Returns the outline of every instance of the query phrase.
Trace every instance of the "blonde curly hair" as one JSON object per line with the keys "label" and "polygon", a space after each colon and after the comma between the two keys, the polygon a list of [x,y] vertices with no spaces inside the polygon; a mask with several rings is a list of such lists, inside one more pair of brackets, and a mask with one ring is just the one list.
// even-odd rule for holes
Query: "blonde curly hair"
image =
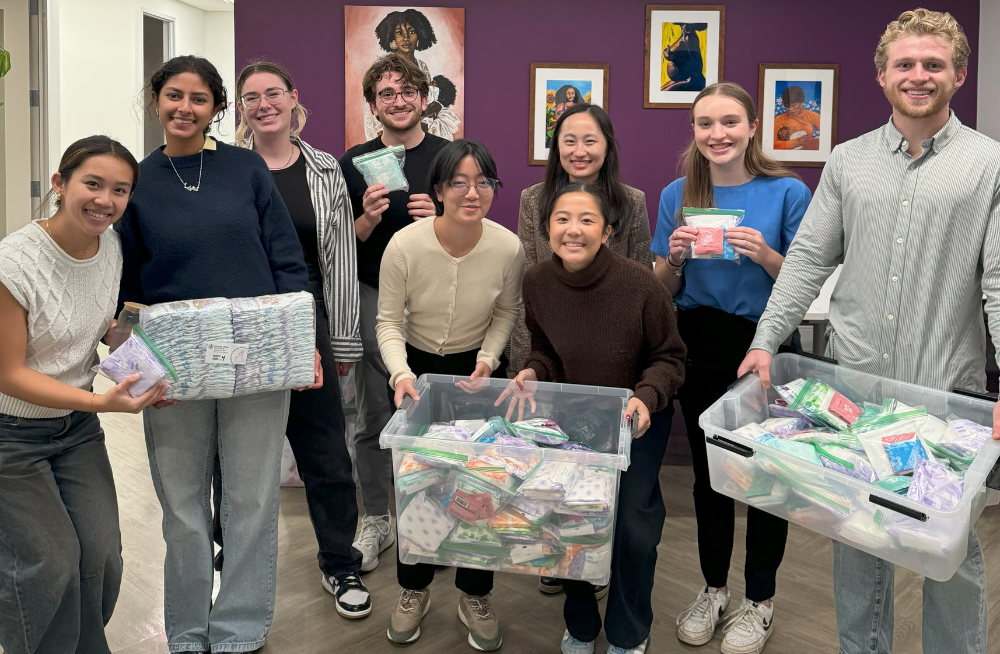
{"label": "blonde curly hair", "polygon": [[940,37],[951,45],[954,65],[957,71],[966,68],[971,50],[963,29],[949,12],[937,12],[922,8],[918,8],[902,13],[897,20],[889,23],[876,49],[874,60],[878,71],[885,71],[888,61],[888,48],[890,44],[903,37],[918,35],[928,35]]}

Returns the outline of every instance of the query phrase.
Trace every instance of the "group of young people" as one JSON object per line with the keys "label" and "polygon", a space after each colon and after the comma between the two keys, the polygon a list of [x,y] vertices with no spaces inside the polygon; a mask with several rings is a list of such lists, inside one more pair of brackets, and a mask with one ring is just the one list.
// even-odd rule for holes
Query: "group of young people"
{"label": "group of young people", "polygon": [[[540,591],[565,594],[563,654],[589,654],[603,625],[597,601],[608,596],[603,626],[613,654],[646,652],[653,618],[651,595],[665,512],[658,475],[678,397],[693,454],[699,555],[705,585],[677,620],[677,638],[691,646],[709,643],[727,614],[722,652],[760,652],[775,629],[773,600],[788,524],[752,507],[747,514],[746,594],[735,611],[727,585],[734,538],[734,502],[712,491],[698,416],[743,372],[756,371],[766,386],[771,356],[790,338],[818,290],[842,258],[844,268],[832,298],[830,351],[844,365],[936,388],[985,389],[981,295],[993,334],[1000,334],[1000,145],[961,124],[948,105],[965,78],[969,47],[961,28],[950,15],[916,9],[890,24],[877,48],[876,69],[893,113],[887,125],[835,148],[814,198],[798,177],[764,154],[753,99],[735,83],[712,84],[699,93],[690,110],[693,138],[683,158],[684,175],[662,190],[653,240],[643,193],[622,183],[620,151],[607,113],[584,103],[567,108],[556,122],[544,180],[522,192],[516,235],[486,217],[503,183],[486,146],[471,140],[446,141],[421,129],[430,80],[414,62],[394,52],[376,61],[363,79],[363,97],[384,131],[336,159],[301,140],[307,116],[289,72],[275,63],[253,62],[238,76],[239,148],[206,136],[225,111],[228,95],[214,66],[191,55],[170,60],[150,79],[149,100],[164,129],[166,143],[139,163],[119,142],[97,135],[70,145],[52,179],[57,210],[0,241],[0,562],[0,644],[7,653],[110,652],[103,632],[116,604],[123,566],[115,487],[97,412],[142,412],[151,475],[163,512],[165,625],[170,652],[250,652],[263,646],[275,601],[279,472],[283,434],[288,436],[302,475],[324,586],[347,619],[369,616],[373,600],[360,577],[395,540],[390,516],[391,456],[377,446],[380,431],[422,373],[508,378],[512,403],[525,401],[535,380],[633,389],[626,413],[639,416],[629,469],[621,475],[610,587],[541,577]],[[98,395],[92,391],[97,350],[121,304],[257,295],[311,291],[317,306],[315,382],[307,388],[214,400],[167,401],[161,385],[134,399],[128,392],[137,375]],[[892,564],[835,542],[835,591],[841,652],[889,654],[892,646]],[[986,595],[982,553],[973,531],[966,562],[950,582],[924,581],[924,652],[987,654]],[[493,572],[458,568],[459,618],[474,649],[494,652],[504,641],[492,600]],[[434,566],[397,563],[400,592],[386,632],[393,643],[413,643],[430,608]],[[698,232],[678,220],[682,207],[742,209],[746,219],[725,235],[743,264],[684,258]],[[404,145],[408,192],[367,185],[352,158],[392,145]],[[338,379],[354,366],[359,414],[354,456],[364,511],[360,526]],[[213,557],[214,522],[226,556]],[[221,585],[213,601],[213,565],[221,568]]]}

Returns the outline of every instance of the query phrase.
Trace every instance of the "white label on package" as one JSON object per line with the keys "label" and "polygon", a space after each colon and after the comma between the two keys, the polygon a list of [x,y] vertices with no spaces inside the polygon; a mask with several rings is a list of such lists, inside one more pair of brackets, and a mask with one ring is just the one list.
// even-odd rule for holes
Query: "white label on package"
{"label": "white label on package", "polygon": [[207,343],[205,362],[210,363],[221,364],[242,365],[246,364],[249,348],[247,345],[228,342],[214,341]]}
{"label": "white label on package", "polygon": [[512,547],[510,556],[513,563],[518,564],[540,558],[545,555],[543,544],[536,544],[534,545],[525,545]]}
{"label": "white label on package", "polygon": [[560,529],[560,536],[568,537],[569,536],[574,536],[591,535],[595,533],[594,525],[591,523],[586,523],[579,525]]}

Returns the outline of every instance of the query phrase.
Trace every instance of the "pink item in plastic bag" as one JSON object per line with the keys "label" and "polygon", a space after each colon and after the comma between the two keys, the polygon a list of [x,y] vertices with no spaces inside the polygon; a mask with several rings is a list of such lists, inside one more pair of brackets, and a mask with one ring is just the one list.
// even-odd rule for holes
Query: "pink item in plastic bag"
{"label": "pink item in plastic bag", "polygon": [[723,254],[725,229],[722,227],[698,227],[698,231],[695,242],[694,249],[695,255],[719,255]]}

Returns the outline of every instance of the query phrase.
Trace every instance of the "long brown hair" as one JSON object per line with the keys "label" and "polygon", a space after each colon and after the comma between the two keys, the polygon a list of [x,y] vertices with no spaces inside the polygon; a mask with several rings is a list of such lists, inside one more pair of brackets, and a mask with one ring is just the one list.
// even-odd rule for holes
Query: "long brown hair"
{"label": "long brown hair", "polygon": [[[686,178],[683,187],[681,207],[711,208],[715,206],[715,201],[709,163],[698,148],[696,141],[693,137],[684,154],[683,167]],[[748,173],[754,176],[783,177],[801,178],[778,162],[763,153],[761,130],[759,126],[748,143],[744,156],[744,165]],[[695,108],[700,100],[709,95],[719,95],[731,98],[741,104],[745,109],[748,123],[752,124],[758,117],[752,98],[740,85],[730,82],[720,82],[708,86],[699,93],[691,107],[690,119],[693,126],[695,118]]]}
{"label": "long brown hair", "polygon": [[[251,75],[258,73],[270,73],[282,80],[289,92],[297,89],[288,71],[282,66],[276,63],[262,60],[255,60],[244,67],[237,80],[237,106],[242,95],[243,87]],[[306,123],[308,112],[302,104],[298,102],[292,111],[291,130],[291,136],[298,137]],[[241,106],[240,111],[240,120],[236,133],[236,143],[243,147],[249,147],[251,129],[245,114]]]}

